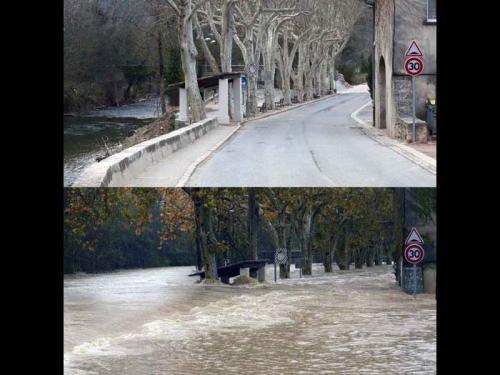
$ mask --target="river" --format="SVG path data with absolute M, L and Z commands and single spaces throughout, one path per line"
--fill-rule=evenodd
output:
M 379 266 L 362 270 L 338 271 L 325 275 L 320 264 L 314 264 L 313 276 L 299 278 L 297 271 L 292 272 L 292 279 L 273 282 L 273 267 L 266 268 L 267 283 L 248 286 L 200 285 L 187 276 L 193 267 L 176 267 L 116 272 L 107 274 L 66 276 L 64 280 L 64 362 L 65 374 L 240 374 L 244 373 L 267 374 L 434 374 L 436 370 L 436 301 L 434 295 L 422 294 L 415 299 L 399 290 L 395 283 L 391 266 Z
M 159 115 L 159 98 L 153 98 L 137 103 L 95 111 L 79 116 L 64 116 L 64 185 L 69 186 L 84 169 L 95 161 L 96 157 L 103 156 L 106 151 L 105 143 L 112 150 L 117 149 L 122 141 L 134 130 L 149 123 Z

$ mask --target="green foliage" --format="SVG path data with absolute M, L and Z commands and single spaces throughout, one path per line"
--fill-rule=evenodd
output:
M 417 213 L 418 216 L 425 221 L 434 221 L 435 216 L 436 212 L 436 206 L 437 192 L 435 188 L 422 188 L 418 189 L 409 189 L 408 193 L 412 199 L 409 199 L 408 202 L 410 209 Z

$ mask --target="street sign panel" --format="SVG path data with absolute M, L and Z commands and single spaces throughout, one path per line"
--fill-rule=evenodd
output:
M 425 253 L 423 248 L 420 244 L 416 243 L 411 243 L 413 244 L 408 245 L 405 250 L 404 253 L 404 257 L 407 262 L 412 264 L 415 265 L 419 263 L 423 260 Z
M 285 249 L 277 249 L 275 255 L 275 263 L 277 264 L 286 265 L 288 260 L 287 254 L 287 250 Z
M 406 60 L 404 66 L 406 73 L 412 76 L 417 76 L 421 74 L 423 72 L 424 68 L 424 64 L 423 60 L 419 57 L 411 57 L 407 59 Z
M 407 50 L 405 54 L 405 56 L 412 57 L 412 56 L 423 57 L 421 50 L 415 40 L 413 40 L 410 46 Z
M 305 262 L 303 257 L 299 258 L 296 258 L 295 261 L 295 268 L 298 269 L 303 269 L 305 265 Z
M 417 243 L 422 245 L 424 242 L 420 234 L 416 228 L 414 226 L 405 241 L 405 245 L 409 245 L 411 243 Z
M 256 76 L 257 74 L 257 70 L 255 65 L 253 64 L 249 64 L 248 67 L 248 71 L 252 76 Z

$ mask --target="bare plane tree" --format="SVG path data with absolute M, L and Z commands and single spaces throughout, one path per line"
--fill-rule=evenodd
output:
M 203 101 L 199 90 L 196 66 L 196 59 L 198 52 L 194 41 L 193 28 L 193 17 L 198 9 L 209 0 L 164 0 L 174 11 L 177 16 L 180 32 L 179 37 L 183 70 L 188 98 L 188 104 L 191 109 L 192 121 L 197 122 L 206 118 L 206 114 Z

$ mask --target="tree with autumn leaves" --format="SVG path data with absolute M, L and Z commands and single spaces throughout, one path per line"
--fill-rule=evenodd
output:
M 169 189 L 149 189 L 128 188 L 124 189 L 68 189 L 65 193 L 65 238 L 72 246 L 65 247 L 65 258 L 68 262 L 75 259 L 71 252 L 76 250 L 95 263 L 93 268 L 67 267 L 71 270 L 99 271 L 102 258 L 115 265 L 114 258 L 137 256 L 137 261 L 126 263 L 131 267 L 144 267 L 149 265 L 147 261 L 158 249 L 162 249 L 164 260 L 174 255 L 181 257 L 179 265 L 197 264 L 198 268 L 205 270 L 207 280 L 217 280 L 217 269 L 226 261 L 258 259 L 263 250 L 272 254 L 276 248 L 286 248 L 290 259 L 292 250 L 300 250 L 305 260 L 304 275 L 311 275 L 313 261 L 321 261 L 326 272 L 332 272 L 334 262 L 341 269 L 369 267 L 381 264 L 383 259 L 397 259 L 401 247 L 403 210 L 400 204 L 401 189 L 349 188 L 324 189 L 320 188 L 278 188 L 213 189 L 201 188 Z M 414 194 L 424 216 L 434 209 L 435 198 L 430 191 L 419 191 Z M 290 277 L 290 265 L 280 267 L 280 278 Z M 140 244 L 135 252 L 130 243 Z

